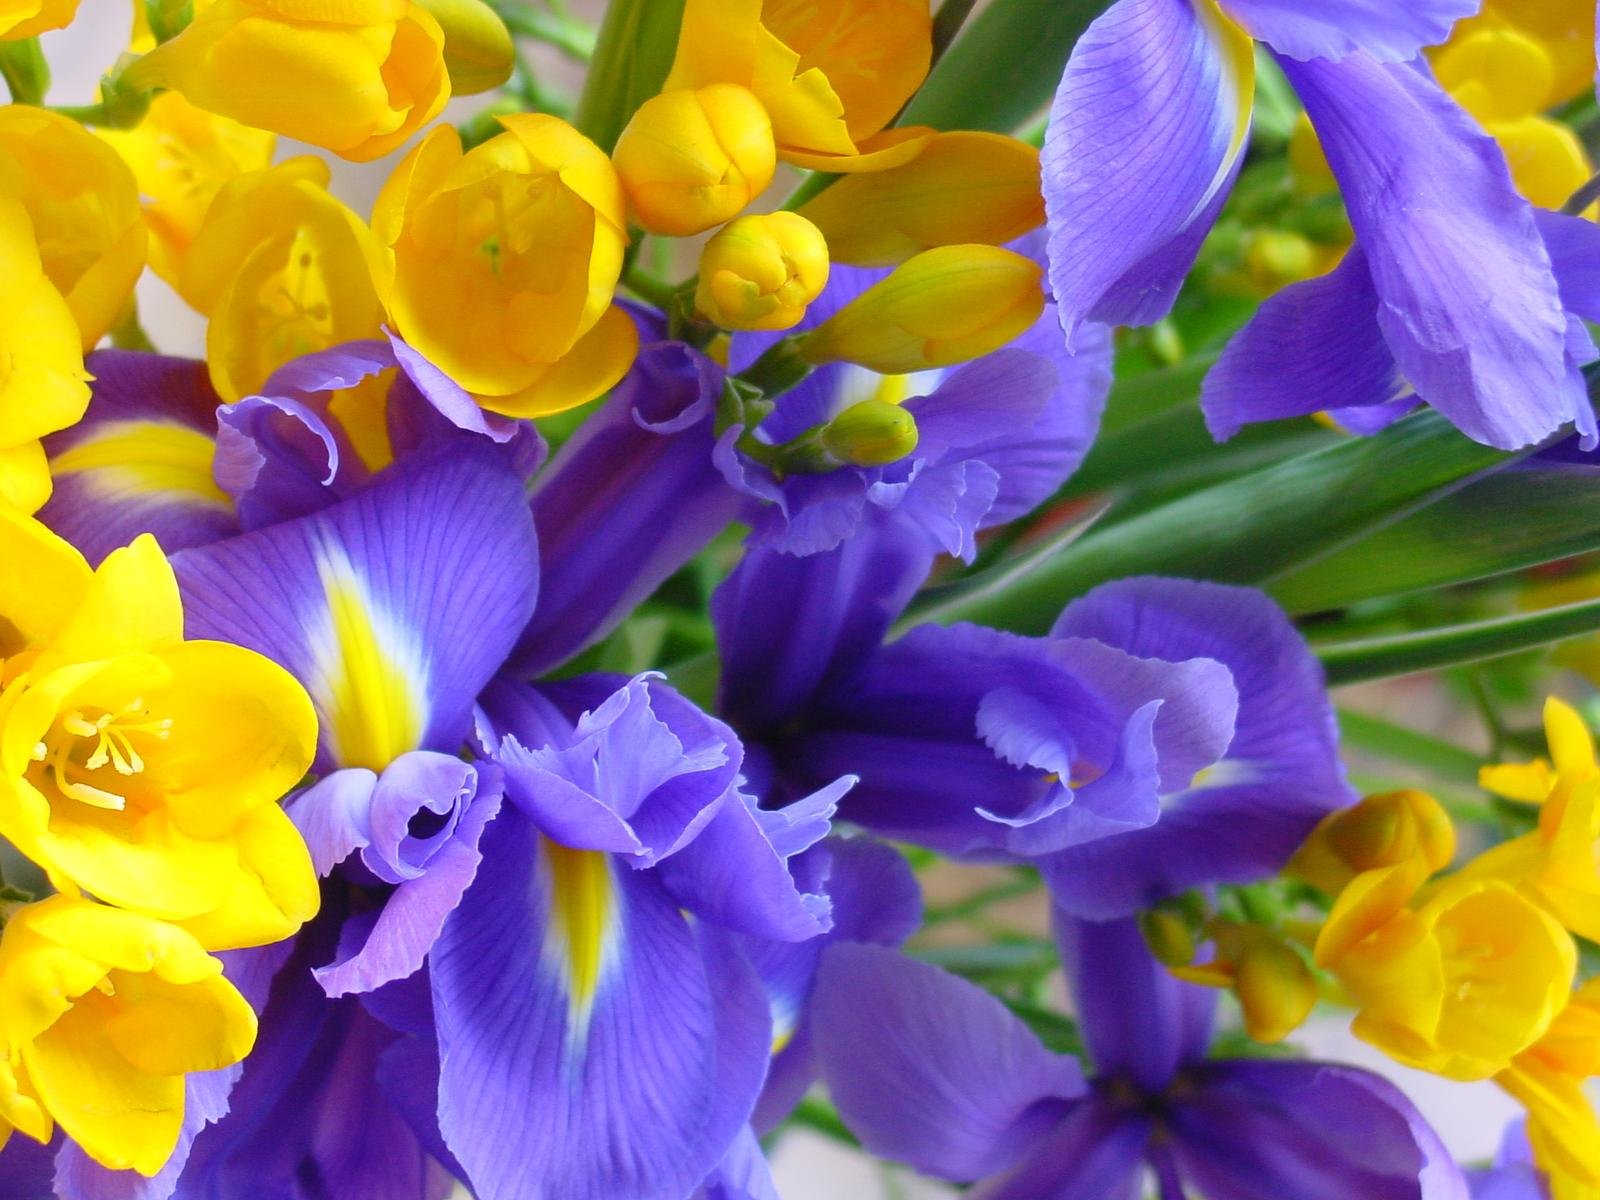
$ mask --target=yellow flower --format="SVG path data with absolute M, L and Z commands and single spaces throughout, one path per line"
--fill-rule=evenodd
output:
M 925 78 L 931 59 L 931 21 L 928 0 L 688 0 L 667 89 L 700 88 L 713 83 L 734 83 L 753 92 L 769 113 L 780 158 L 805 168 L 843 172 L 884 169 L 909 161 L 934 132 L 926 128 L 883 129 Z
M 1020 335 L 1036 321 L 1043 311 L 1042 270 L 1033 260 L 1004 249 L 979 244 L 933 248 L 911 258 L 807 335 L 799 351 L 812 364 L 846 360 L 885 374 L 902 374 L 959 363 L 994 351 Z
M 499 87 L 510 78 L 515 64 L 515 48 L 511 34 L 497 13 L 481 0 L 415 0 L 438 22 L 444 37 L 444 61 L 450 80 L 452 94 L 460 96 L 482 93 Z
M 5 925 L 0 948 L 0 1118 L 41 1142 L 50 1139 L 53 1120 L 98 1163 L 154 1176 L 172 1153 L 183 1121 L 185 1075 L 223 1068 L 241 1060 L 255 1042 L 256 1015 L 222 973 L 221 963 L 185 931 L 151 918 L 61 894 L 20 909 Z
M 635 219 L 649 231 L 670 236 L 690 236 L 732 219 L 769 185 L 777 166 L 771 124 L 759 101 L 747 89 L 733 84 L 712 84 L 701 88 L 666 91 L 644 102 L 623 131 L 613 153 L 613 161 Z
M 437 21 L 421 5 L 403 0 L 218 0 L 202 10 L 181 34 L 147 54 L 122 75 L 129 87 L 175 89 L 196 106 L 260 129 L 266 129 L 323 147 L 351 160 L 373 160 L 398 147 L 441 111 L 451 92 L 444 60 L 444 35 Z
M 64 28 L 74 19 L 80 0 L 0 0 L 0 41 L 23 40 L 51 30 Z
M 1445 56 L 1487 32 L 1518 34 L 1538 46 L 1548 64 L 1548 73 L 1541 72 L 1539 77 L 1547 82 L 1546 90 L 1532 107 L 1546 110 L 1571 100 L 1593 87 L 1595 71 L 1595 6 L 1585 0 L 1487 0 L 1478 14 L 1457 23 L 1447 44 L 1433 55 L 1436 66 L 1442 68 Z
M 781 330 L 793 327 L 825 287 L 829 272 L 828 246 L 819 231 L 805 218 L 787 211 L 737 218 L 713 236 L 702 250 L 695 301 L 698 312 L 711 322 L 728 330 Z
M 393 252 L 393 284 L 386 298 L 390 320 L 403 338 L 492 411 L 525 418 L 563 411 L 600 395 L 624 375 L 638 348 L 633 320 L 611 305 L 626 243 L 623 193 L 611 163 L 595 145 L 556 117 L 516 114 L 502 119 L 507 130 L 463 155 L 459 136 L 447 126 L 436 130 L 396 168 L 374 208 L 374 229 Z
M 1332 896 L 1342 891 L 1355 876 L 1365 871 L 1419 860 L 1428 875 L 1449 866 L 1455 854 L 1455 831 L 1447 814 L 1432 796 L 1412 789 L 1368 796 L 1358 804 L 1329 814 L 1320 822 L 1285 868 L 1285 873 L 1309 883 Z
M 293 358 L 348 341 L 377 336 L 384 321 L 379 289 L 389 267 L 382 247 L 364 222 L 325 189 L 330 174 L 323 160 L 304 155 L 266 170 L 247 173 L 222 187 L 209 208 L 185 261 L 180 291 L 195 308 L 208 315 L 207 358 L 213 385 L 227 402 L 256 391 L 276 368 Z
M 1172 975 L 1192 983 L 1230 989 L 1239 1002 L 1248 1035 L 1259 1042 L 1276 1044 L 1304 1023 L 1318 997 L 1318 983 L 1301 955 L 1277 934 L 1261 926 L 1219 918 L 1208 922 L 1206 929 L 1215 947 L 1215 958 L 1207 964 L 1171 967 Z
M 82 349 L 90 349 L 106 334 L 125 308 L 145 262 L 147 237 L 133 175 L 115 152 L 76 122 L 33 106 L 0 106 L 0 195 L 17 200 L 27 210 L 46 275 L 65 298 L 80 331 Z
M 1513 888 L 1496 880 L 1448 878 L 1426 893 L 1419 907 L 1409 905 L 1428 872 L 1423 861 L 1413 858 L 1399 864 L 1361 873 L 1341 892 L 1317 940 L 1315 963 L 1333 973 L 1358 1011 L 1352 1031 L 1402 1063 L 1456 1079 L 1482 1079 L 1506 1069 L 1513 1058 L 1541 1037 L 1567 1000 L 1576 967 L 1576 950 L 1570 935 L 1540 907 Z
M 1583 1188 L 1600 1189 L 1600 1122 L 1584 1090 L 1584 1081 L 1600 1074 L 1600 980 L 1591 980 L 1577 990 L 1543 1037 L 1514 1059 L 1510 1067 L 1495 1077 L 1496 1082 L 1525 1106 L 1529 1114 L 1528 1135 L 1538 1165 L 1550 1176 L 1555 1197 L 1579 1193 Z
M 0 561 L 21 566 L 0 584 L 0 628 L 18 631 L 0 677 L 0 833 L 45 870 L 58 891 L 83 889 L 112 904 L 182 925 L 212 949 L 254 945 L 288 936 L 316 911 L 319 897 L 308 851 L 277 801 L 304 776 L 315 750 L 315 716 L 303 689 L 282 668 L 252 651 L 224 643 L 183 640 L 183 613 L 172 568 L 149 535 L 113 553 L 92 574 L 78 553 L 30 519 L 0 509 Z
M 864 266 L 891 266 L 931 247 L 963 243 L 1006 244 L 1044 222 L 1038 150 L 1022 141 L 992 133 L 954 132 L 937 134 L 906 164 L 883 171 L 843 177 L 800 209 L 823 232 L 834 260 Z
M 270 166 L 276 136 L 207 112 L 192 105 L 175 91 L 156 96 L 144 120 L 132 130 L 103 130 L 98 133 L 129 164 L 143 197 L 144 218 L 151 234 L 150 263 L 153 270 L 175 288 L 180 286 L 183 264 L 212 200 L 224 184 L 244 173 Z
M 19 202 L 0 193 L 0 340 L 0 500 L 29 513 L 38 509 L 49 496 L 51 482 L 39 438 L 75 423 L 85 412 L 90 396 L 78 329 L 67 303 L 44 273 L 28 213 Z

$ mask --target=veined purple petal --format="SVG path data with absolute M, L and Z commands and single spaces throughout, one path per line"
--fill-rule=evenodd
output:
M 1248 61 L 1216 19 L 1188 0 L 1118 0 L 1090 26 L 1075 46 L 1055 98 L 1043 155 L 1043 182 L 1049 228 L 1050 283 L 1070 348 L 1085 321 L 1148 325 L 1166 314 L 1238 167 L 1247 131 L 1251 88 L 1241 73 Z
M 993 996 L 972 984 L 883 947 L 840 942 L 824 952 L 813 1000 L 815 1045 L 822 1073 L 842 1117 L 870 1152 L 909 1164 L 927 1174 L 958 1181 L 979 1179 L 1016 1165 L 1064 1116 L 1072 1100 L 1085 1092 L 1076 1060 L 1048 1052 L 1029 1029 Z
M 969 1200 L 1136 1200 L 1144 1195 L 1141 1165 L 1152 1133 L 1150 1118 L 1141 1112 L 1106 1102 L 1101 1096 L 1092 1095 L 1073 1104 L 1063 1120 L 1038 1141 L 1031 1154 L 1017 1168 L 976 1187 L 968 1193 Z M 1179 1200 L 1183 1198 L 1162 1196 L 1162 1200 Z
M 1292 59 L 1339 59 L 1361 49 L 1382 62 L 1410 61 L 1424 48 L 1444 42 L 1456 20 L 1476 14 L 1483 0 L 1297 0 L 1220 0 L 1226 12 L 1255 38 L 1265 42 L 1280 54 Z
M 1295 628 L 1272 601 L 1251 589 L 1152 577 L 1108 583 L 1068 606 L 1052 632 L 1059 637 L 1090 638 L 1138 657 L 1176 661 L 1202 656 L 1222 663 L 1231 673 L 1238 697 L 1237 729 L 1224 757 L 1185 788 L 1163 795 L 1161 818 L 1151 827 L 1067 849 L 1039 863 L 1058 903 L 1076 915 L 1097 919 L 1127 915 L 1158 900 L 1208 882 L 1243 882 L 1276 873 L 1325 813 L 1355 801 L 1338 758 L 1337 732 L 1321 669 Z
M 1357 1068 L 1305 1062 L 1241 1060 L 1208 1064 L 1193 1071 L 1183 1099 L 1172 1101 L 1169 1118 L 1173 1147 L 1184 1177 L 1212 1200 L 1278 1200 L 1288 1194 L 1302 1200 L 1467 1200 L 1466 1181 L 1432 1129 L 1393 1083 Z
M 345 768 L 336 770 L 288 799 L 285 808 L 307 844 L 318 876 L 326 876 L 352 854 L 370 844 L 372 836 L 370 817 L 372 794 L 379 776 L 367 768 Z
M 1535 220 L 1549 255 L 1563 305 L 1567 311 L 1590 321 L 1600 321 L 1600 227 L 1590 220 L 1542 209 L 1535 209 Z
M 43 439 L 55 483 L 52 496 L 37 516 L 78 548 L 93 565 L 143 532 L 152 533 L 168 553 L 233 535 L 240 529 L 231 501 L 213 477 L 219 399 L 211 387 L 203 362 L 118 350 L 102 350 L 90 355 L 85 365 L 94 377 L 90 403 L 81 422 Z
M 765 998 L 748 963 L 695 936 L 652 872 L 629 870 L 603 854 L 567 851 L 552 853 L 521 809 L 508 806 L 486 832 L 479 876 L 447 924 L 430 962 L 441 1051 L 440 1118 L 445 1138 L 482 1200 L 614 1200 L 618 1196 L 671 1200 L 686 1194 L 721 1160 L 747 1121 L 765 1070 L 771 1032 Z
M 178 555 L 174 561 L 184 597 L 188 635 L 237 642 L 279 661 L 308 688 L 322 721 L 319 767 L 362 766 L 379 771 L 407 750 L 455 750 L 469 733 L 472 701 L 497 670 L 533 608 L 537 585 L 537 550 L 520 479 L 501 451 L 486 440 L 472 440 L 398 464 L 350 499 L 321 512 Z
M 780 1200 L 766 1157 L 754 1132 L 747 1125 L 739 1134 L 732 1146 L 696 1195 L 695 1200 Z
M 1304 103 L 1339 183 L 1379 299 L 1378 324 L 1405 377 L 1420 396 L 1475 440 L 1510 450 L 1541 440 L 1563 424 L 1593 413 L 1566 356 L 1567 326 L 1551 265 L 1529 204 L 1514 190 L 1502 151 L 1419 64 L 1383 64 L 1358 51 L 1337 62 L 1284 60 L 1283 68 Z
M 1363 250 L 1359 244 L 1328 274 L 1289 285 L 1265 301 L 1247 324 L 1229 340 L 1220 359 L 1205 378 L 1201 399 L 1208 429 L 1218 442 L 1229 439 L 1245 424 L 1305 415 L 1328 410 L 1361 409 L 1386 405 L 1409 391 L 1378 322 L 1379 302 Z
M 1148 1096 L 1164 1092 L 1181 1069 L 1203 1058 L 1209 1043 L 1218 992 L 1177 980 L 1151 955 L 1133 918 L 1102 922 L 1078 920 L 1057 909 L 1054 924 L 1081 1034 L 1099 1077 L 1127 1080 Z
M 705 357 L 680 343 L 659 342 L 645 347 L 627 377 L 599 412 L 587 419 L 536 482 L 532 503 L 544 561 L 545 580 L 539 608 L 519 643 L 513 663 L 529 674 L 550 669 L 610 632 L 641 601 L 736 518 L 742 501 L 713 465 L 715 407 L 723 373 Z

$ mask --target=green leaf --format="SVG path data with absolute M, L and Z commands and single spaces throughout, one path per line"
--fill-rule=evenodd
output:
M 1395 635 L 1314 646 L 1325 667 L 1330 686 L 1420 672 L 1499 657 L 1600 631 L 1600 599 L 1531 612 Z
M 611 0 L 598 36 L 583 91 L 574 116 L 574 125 L 609 154 L 636 109 L 646 100 L 658 93 L 670 70 L 686 0 Z
M 1450 742 L 1415 731 L 1371 715 L 1341 708 L 1337 713 L 1343 745 L 1368 754 L 1422 769 L 1437 777 L 1476 786 L 1479 768 L 1482 762 L 1479 756 Z
M 1283 576 L 1268 589 L 1289 611 L 1300 613 L 1332 609 L 1370 598 L 1431 589 L 1486 578 L 1600 549 L 1600 472 L 1580 467 L 1528 467 L 1492 473 L 1347 547 Z
M 1052 98 L 1074 45 L 1083 32 L 1109 5 L 1110 0 L 997 0 L 968 22 L 901 115 L 899 124 L 922 124 L 945 130 L 966 129 L 1013 132 L 1041 111 Z
M 1050 560 L 996 588 L 977 588 L 930 609 L 924 616 L 942 622 L 970 620 L 1025 633 L 1045 633 L 1066 602 L 1103 582 L 1132 575 L 1161 574 L 1260 585 L 1414 511 L 1468 479 L 1515 457 L 1470 441 L 1434 411 L 1424 411 L 1405 418 L 1378 436 L 1344 441 L 1196 491 L 1136 516 L 1090 532 Z

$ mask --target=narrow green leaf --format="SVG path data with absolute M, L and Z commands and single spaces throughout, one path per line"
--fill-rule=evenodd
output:
M 899 124 L 925 124 L 940 129 L 968 129 L 1013 132 L 1038 113 L 1052 98 L 1074 44 L 1091 22 L 1108 7 L 1110 0 L 996 0 L 969 22 L 943 56 L 901 116 Z
M 1312 612 L 1340 607 L 1369 598 L 1437 588 L 1498 575 L 1600 549 L 1600 472 L 1573 466 L 1530 466 L 1492 473 L 1412 515 L 1278 579 L 1269 590 L 1291 612 Z
M 1338 717 L 1343 742 L 1346 746 L 1374 756 L 1420 768 L 1440 778 L 1475 785 L 1482 760 L 1480 756 L 1452 743 L 1401 726 L 1375 716 L 1341 708 Z
M 610 0 L 574 117 L 575 126 L 609 154 L 637 107 L 659 91 L 670 70 L 686 0 Z
M 998 588 L 982 589 L 930 609 L 926 616 L 939 621 L 971 620 L 1025 633 L 1046 632 L 1066 602 L 1100 583 L 1127 576 L 1153 573 L 1259 585 L 1403 516 L 1476 475 L 1515 456 L 1468 441 L 1439 414 L 1427 410 L 1403 419 L 1379 436 L 1345 441 L 1197 491 L 1127 520 L 1093 531 L 1046 563 Z
M 1332 686 L 1419 672 L 1499 657 L 1600 631 L 1600 600 L 1591 600 L 1549 609 L 1397 635 L 1315 646 Z

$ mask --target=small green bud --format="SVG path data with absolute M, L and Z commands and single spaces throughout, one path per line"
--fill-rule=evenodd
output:
M 822 445 L 835 458 L 842 462 L 859 466 L 876 466 L 896 462 L 913 452 L 918 443 L 919 435 L 914 416 L 904 407 L 869 398 L 847 409 L 826 426 L 821 435 Z
M 1139 915 L 1139 924 L 1147 945 L 1154 957 L 1165 966 L 1172 967 L 1188 966 L 1196 957 L 1197 947 L 1193 931 L 1188 921 L 1182 913 L 1171 908 L 1162 907 L 1145 911 Z

